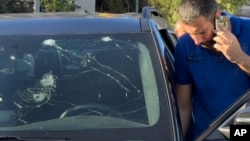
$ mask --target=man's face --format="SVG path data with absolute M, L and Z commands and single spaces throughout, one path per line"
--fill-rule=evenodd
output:
M 213 39 L 214 35 L 213 31 L 214 29 L 214 24 L 211 22 L 207 20 L 202 16 L 200 16 L 193 22 L 189 24 L 184 24 L 184 28 L 187 33 L 190 34 L 191 37 L 194 41 L 196 45 L 200 45 L 204 47 L 211 48 L 212 48 L 214 43 Z

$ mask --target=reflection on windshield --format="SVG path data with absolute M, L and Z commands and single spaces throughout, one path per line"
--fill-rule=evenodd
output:
M 110 116 L 124 119 L 141 123 L 148 124 L 148 118 L 143 91 L 142 77 L 140 73 L 139 57 L 140 51 L 135 42 L 128 40 L 120 40 L 107 36 L 98 38 L 86 38 L 49 39 L 45 39 L 40 43 L 40 47 L 32 48 L 18 52 L 18 45 L 16 54 L 9 55 L 7 43 L 2 43 L 2 57 L 0 57 L 0 114 L 5 115 L 0 120 L 0 126 L 4 127 L 22 125 L 54 119 L 60 119 L 75 116 L 86 116 L 90 115 L 101 116 Z

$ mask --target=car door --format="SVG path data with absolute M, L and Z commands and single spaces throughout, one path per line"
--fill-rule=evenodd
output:
M 216 119 L 214 120 L 207 130 L 202 133 L 195 141 L 219 141 L 217 140 L 224 141 L 234 141 L 239 140 L 241 141 L 245 140 L 249 140 L 250 129 L 250 89 L 249 89 L 234 103 L 227 109 Z M 243 126 L 245 130 L 241 130 Z M 247 133 L 248 128 L 249 130 Z M 248 136 L 247 138 L 245 137 Z

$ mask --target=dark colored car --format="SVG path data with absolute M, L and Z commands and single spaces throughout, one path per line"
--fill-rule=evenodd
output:
M 172 53 L 176 40 L 175 34 L 169 27 L 158 11 L 149 7 L 145 7 L 142 14 L 94 14 L 76 13 L 41 13 L 0 15 L 0 132 L 0 137 L 4 138 L 52 140 L 100 141 L 139 141 L 146 140 L 150 141 L 181 140 L 180 128 L 178 123 L 177 112 L 173 97 L 173 60 Z M 169 58 L 164 66 L 162 52 L 168 50 L 165 54 Z
M 66 140 L 77 141 L 183 141 L 177 105 L 175 101 L 173 54 L 177 38 L 173 31 L 158 11 L 150 7 L 144 7 L 141 14 L 130 13 L 124 14 L 102 14 L 68 13 L 43 13 L 21 14 L 5 14 L 0 16 L 0 139 L 7 140 L 62 141 Z M 210 139 L 214 140 L 226 138 L 219 130 L 219 126 L 246 101 L 241 99 L 241 104 L 232 109 L 213 126 L 197 140 L 203 140 Z

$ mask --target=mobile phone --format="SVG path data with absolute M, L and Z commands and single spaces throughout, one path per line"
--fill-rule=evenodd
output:
M 228 21 L 227 16 L 218 16 L 220 17 L 216 17 L 215 20 L 215 28 L 216 30 L 220 30 L 218 26 L 219 24 L 226 28 L 228 28 Z

